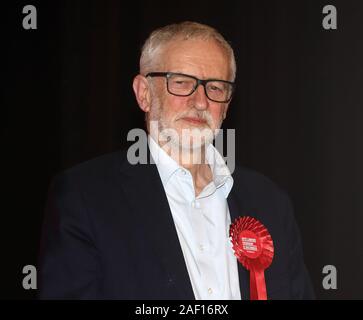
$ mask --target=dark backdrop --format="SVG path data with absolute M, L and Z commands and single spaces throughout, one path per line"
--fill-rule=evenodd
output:
M 131 86 L 133 76 L 137 74 L 140 47 L 145 38 L 154 28 L 177 21 L 194 20 L 214 26 L 223 33 L 235 49 L 238 66 L 237 90 L 223 128 L 236 128 L 237 163 L 259 171 L 271 178 L 287 191 L 293 200 L 303 239 L 306 260 L 318 298 L 325 299 L 363 298 L 363 282 L 360 274 L 363 264 L 361 229 L 363 225 L 362 115 L 363 51 L 363 4 L 361 0 L 341 1 L 298 0 L 282 1 L 115 1 L 5 1 L 1 8 L 3 37 L 1 49 L 5 54 L 3 71 L 1 133 L 2 190 L 1 211 L 1 298 L 34 298 L 37 291 L 22 289 L 23 265 L 36 264 L 41 224 L 48 185 L 54 174 L 79 162 L 127 146 L 126 136 L 129 129 L 143 126 L 143 115 L 136 105 Z M 322 7 L 328 4 L 336 5 L 338 12 L 338 30 L 328 31 L 322 28 Z M 22 29 L 22 7 L 28 4 L 34 4 L 38 11 L 38 30 Z M 322 268 L 330 263 L 338 269 L 338 289 L 325 291 L 322 286 Z

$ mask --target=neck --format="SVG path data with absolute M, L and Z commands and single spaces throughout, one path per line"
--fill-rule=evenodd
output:
M 197 168 L 203 165 L 207 164 L 206 157 L 206 147 L 207 146 L 203 145 L 199 148 L 182 148 L 184 147 L 174 145 L 170 143 L 158 140 L 158 143 L 161 148 L 174 160 L 181 166 L 189 170 L 193 170 L 193 168 Z
M 159 140 L 158 144 L 167 154 L 181 166 L 186 169 L 191 173 L 193 179 L 196 196 L 204 189 L 204 187 L 212 181 L 212 172 L 206 158 L 206 147 L 207 146 L 203 145 L 199 148 L 184 149 L 180 146 L 174 146 Z

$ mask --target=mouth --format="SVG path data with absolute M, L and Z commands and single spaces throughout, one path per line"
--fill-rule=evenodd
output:
M 204 119 L 193 117 L 184 117 L 180 119 L 183 120 L 189 123 L 196 125 L 203 125 L 207 124 L 207 121 Z

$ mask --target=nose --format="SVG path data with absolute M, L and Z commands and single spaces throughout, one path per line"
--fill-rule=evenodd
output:
M 203 85 L 199 85 L 192 96 L 194 100 L 194 105 L 196 109 L 200 110 L 204 110 L 208 108 L 209 102 L 204 89 Z

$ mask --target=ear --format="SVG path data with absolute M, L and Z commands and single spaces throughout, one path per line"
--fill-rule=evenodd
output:
M 140 108 L 145 112 L 149 112 L 150 108 L 150 89 L 149 84 L 146 78 L 143 76 L 139 74 L 134 78 L 133 83 L 133 88 L 135 95 L 137 101 Z

